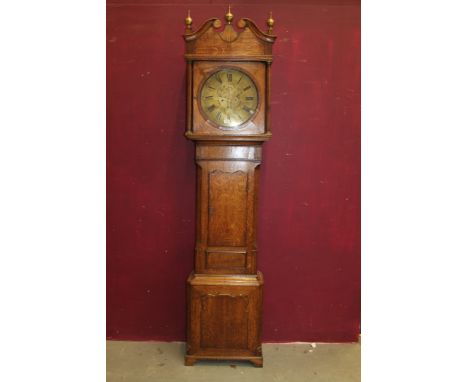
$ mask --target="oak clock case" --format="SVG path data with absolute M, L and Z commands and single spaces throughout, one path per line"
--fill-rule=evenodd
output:
M 262 144 L 271 137 L 269 112 L 270 72 L 272 57 L 272 46 L 276 38 L 272 33 L 273 21 L 271 14 L 267 21 L 267 32 L 262 32 L 252 20 L 245 18 L 239 20 L 235 29 L 232 24 L 234 17 L 229 8 L 224 25 L 217 17 L 205 21 L 196 31 L 192 30 L 192 20 L 190 15 L 186 18 L 185 43 L 185 56 L 187 64 L 187 123 L 185 135 L 196 143 L 197 186 L 195 266 L 187 281 L 187 344 L 185 364 L 189 366 L 200 360 L 220 359 L 249 361 L 256 366 L 264 366 L 261 344 L 263 277 L 257 266 L 256 223 L 260 165 L 262 158 Z

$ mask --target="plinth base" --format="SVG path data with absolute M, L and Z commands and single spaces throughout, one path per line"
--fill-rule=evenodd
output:
M 186 365 L 190 366 L 199 360 L 232 360 L 249 361 L 257 367 L 262 367 L 263 363 L 261 344 L 261 326 L 263 275 L 259 272 L 255 275 L 223 275 L 191 274 L 187 281 L 188 326 Z
M 193 366 L 197 361 L 202 360 L 220 360 L 229 361 L 227 360 L 234 361 L 248 361 L 252 363 L 255 367 L 263 367 L 263 357 L 230 357 L 226 356 L 224 357 L 220 357 L 212 356 L 214 357 L 204 356 L 196 356 L 186 355 L 185 358 L 185 366 Z

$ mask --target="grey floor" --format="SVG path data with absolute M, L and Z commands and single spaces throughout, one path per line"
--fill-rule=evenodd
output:
M 107 382 L 127 381 L 136 382 L 207 382 L 211 381 L 222 382 L 238 381 L 247 382 L 275 382 L 279 381 L 292 382 L 302 382 L 306 381 L 319 382 L 349 382 L 360 381 L 360 344 L 263 344 L 264 362 L 264 368 L 255 368 L 250 363 L 236 362 L 199 362 L 190 367 L 184 366 L 184 359 L 185 343 L 177 342 L 168 343 L 159 342 L 107 341 Z

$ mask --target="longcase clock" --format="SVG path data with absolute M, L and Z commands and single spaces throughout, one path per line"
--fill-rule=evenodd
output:
M 208 20 L 197 30 L 193 32 L 190 14 L 186 19 L 185 33 L 187 72 L 187 116 L 186 137 L 196 142 L 197 188 L 197 213 L 195 259 L 195 269 L 187 279 L 187 345 L 185 365 L 193 365 L 197 360 L 206 359 L 247 360 L 258 366 L 264 366 L 261 345 L 263 275 L 257 270 L 256 223 L 259 170 L 262 158 L 262 144 L 271 137 L 269 112 L 270 70 L 272 59 L 272 47 L 276 37 L 272 35 L 273 21 L 271 14 L 267 21 L 268 31 L 262 32 L 251 19 L 243 18 L 238 21 L 236 29 L 232 26 L 233 16 L 229 8 L 224 26 L 220 19 L 214 18 Z

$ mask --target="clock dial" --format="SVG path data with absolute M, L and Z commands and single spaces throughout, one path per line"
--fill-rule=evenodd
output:
M 219 126 L 230 127 L 237 127 L 245 123 L 253 117 L 258 105 L 258 94 L 256 86 L 250 77 L 245 73 L 239 70 L 231 68 L 224 68 L 210 75 L 204 83 L 201 92 L 201 107 L 208 119 Z

